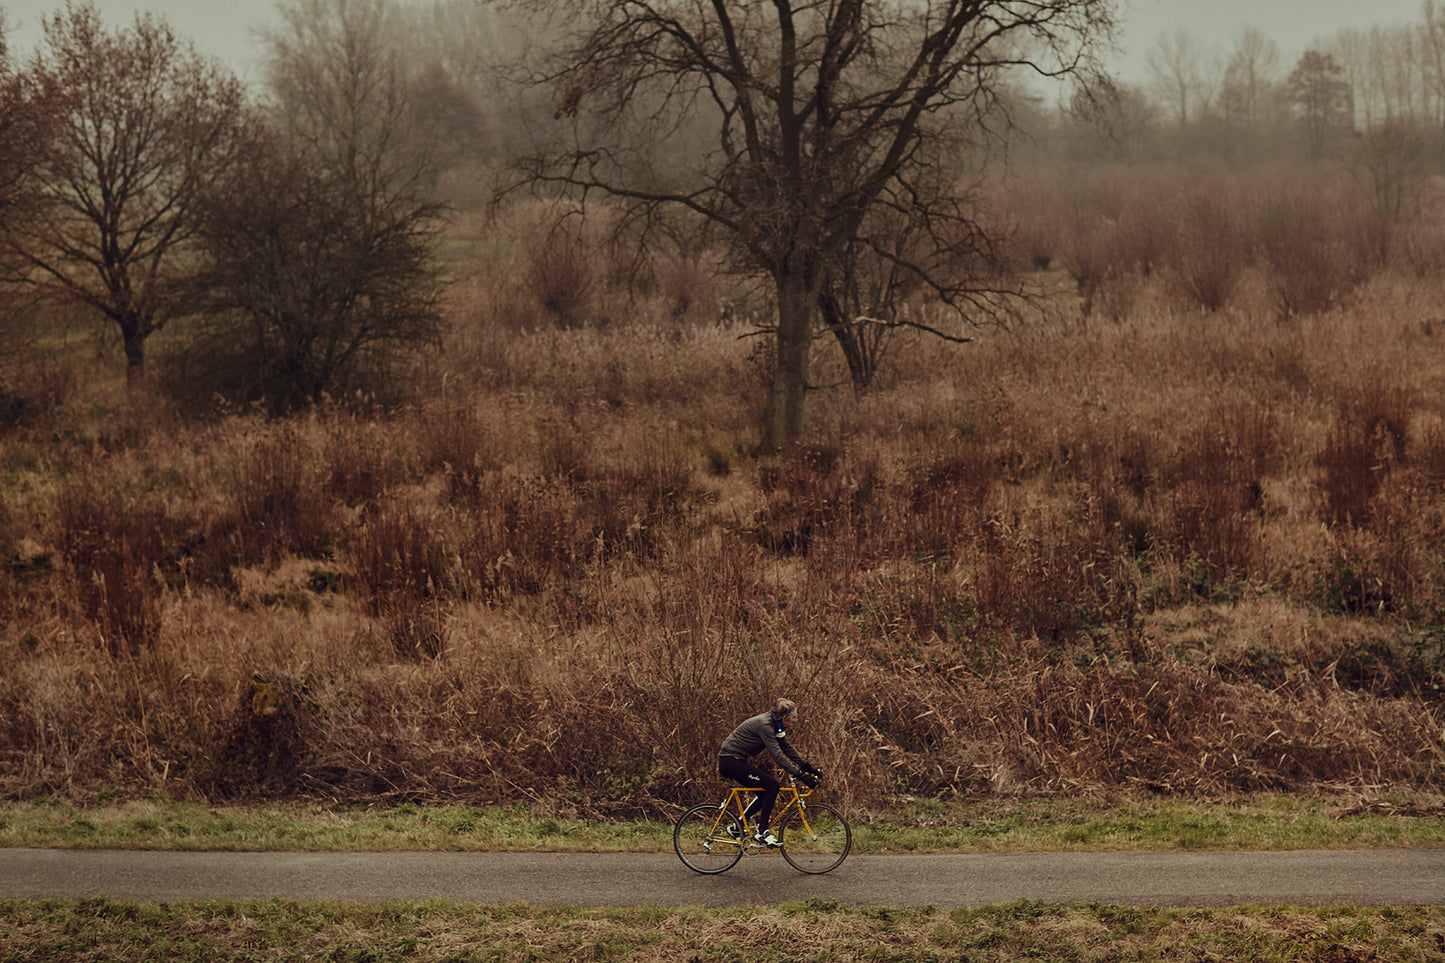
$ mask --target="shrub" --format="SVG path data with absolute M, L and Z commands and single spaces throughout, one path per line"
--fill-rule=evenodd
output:
M 1128 314 L 1142 289 L 1144 282 L 1171 259 L 1174 245 L 1171 195 L 1148 185 L 1129 184 L 1122 176 L 1101 175 L 1080 188 L 1070 215 L 1062 221 L 1063 239 L 1059 249 L 1060 260 L 1076 284 L 1086 318 L 1097 308 L 1110 320 L 1120 320 Z
M 1422 278 L 1437 277 L 1445 273 L 1445 228 L 1435 216 L 1428 219 L 1413 221 L 1399 227 L 1395 235 L 1397 255 L 1416 276 Z
M 1390 384 L 1383 374 L 1366 375 L 1366 382 L 1343 400 L 1335 423 L 1316 461 L 1321 471 L 1321 486 L 1326 518 L 1331 522 L 1360 525 L 1367 522 L 1375 496 L 1388 472 L 1407 453 L 1409 422 L 1413 400 L 1407 390 Z
M 221 799 L 265 795 L 288 795 L 303 790 L 307 771 L 327 739 L 310 686 L 305 679 L 289 672 L 255 673 L 236 695 L 230 713 L 218 719 L 215 742 L 198 762 L 193 778 L 210 797 Z
M 152 648 L 156 641 L 162 620 L 163 564 L 168 561 L 162 554 L 163 516 L 154 509 L 122 498 L 116 493 L 83 485 L 67 489 L 58 500 L 58 532 L 82 613 L 95 626 L 111 655 L 131 654 Z
M 1121 230 L 1116 222 L 1101 221 L 1087 226 L 1083 223 L 1076 223 L 1070 227 L 1062 251 L 1061 259 L 1068 274 L 1074 281 L 1081 300 L 1081 311 L 1087 317 L 1091 315 L 1102 294 L 1111 286 L 1125 286 L 1133 270 L 1133 265 L 1120 262 L 1117 239 Z
M 483 477 L 501 467 L 498 446 L 473 406 L 455 405 L 424 413 L 418 426 L 417 438 L 423 469 L 429 472 L 440 472 L 445 480 L 449 499 L 457 503 L 474 504 L 482 495 L 481 488 Z
M 445 649 L 446 639 L 442 599 L 453 587 L 450 552 L 438 537 L 439 519 L 423 517 L 409 507 L 393 505 L 379 510 L 353 541 L 352 563 L 366 613 L 380 621 L 396 655 L 402 658 L 437 657 Z
M 88 797 L 100 787 L 210 799 L 257 794 L 322 795 L 348 803 L 523 803 L 566 814 L 663 816 L 713 790 L 717 744 L 736 720 L 784 694 L 804 703 L 803 751 L 837 774 L 828 795 L 862 815 L 901 794 L 962 795 L 1433 791 L 1439 781 L 1439 632 L 1445 601 L 1445 437 L 1431 399 L 1437 376 L 1427 292 L 1404 273 L 1369 286 L 1374 302 L 1299 324 L 1260 324 L 1252 272 L 1228 312 L 1205 318 L 1138 310 L 1122 325 L 1077 325 L 1073 307 L 963 347 L 899 337 L 888 383 L 860 396 L 846 390 L 839 361 L 813 369 L 818 396 L 811 439 L 779 456 L 754 456 L 748 414 L 761 408 L 738 327 L 658 329 L 659 305 L 635 325 L 509 331 L 485 373 L 445 357 L 434 396 L 391 412 L 323 409 L 293 421 L 157 422 L 106 379 L 77 380 L 61 405 L 0 435 L 10 599 L 0 641 L 0 792 Z M 108 596 L 79 591 L 110 551 L 144 602 L 136 657 L 104 658 L 73 643 L 104 634 L 126 653 L 125 616 Z M 1130 207 L 1121 193 L 1099 203 L 1116 220 Z
M 589 542 L 593 543 L 592 560 L 604 560 L 624 555 L 648 558 L 665 545 L 670 524 L 690 498 L 690 469 L 682 453 L 671 437 L 645 437 L 638 442 L 642 447 L 638 453 L 619 456 L 614 462 L 573 488 L 578 497 L 579 523 L 587 528 Z
M 356 507 L 374 504 L 395 486 L 410 477 L 407 445 L 400 444 L 387 423 L 361 419 L 353 414 L 341 414 L 325 425 L 323 488 L 347 506 Z M 450 431 L 455 419 L 447 417 L 425 419 L 422 435 L 430 425 L 442 432 Z
M 602 277 L 596 262 L 597 257 L 580 235 L 568 230 L 562 225 L 550 232 L 543 243 L 527 256 L 525 270 L 528 290 L 533 292 L 538 304 L 552 322 L 564 328 L 576 327 L 592 320 L 601 291 Z
M 1264 206 L 1259 215 L 1259 241 L 1267 274 L 1266 281 L 1278 315 L 1283 318 L 1320 313 L 1339 303 L 1369 277 L 1379 260 L 1379 253 L 1370 249 L 1379 222 L 1351 208 L 1347 199 L 1324 192 L 1312 197 L 1286 195 Z
M 1216 186 L 1205 195 L 1194 198 L 1182 213 L 1178 240 L 1168 264 L 1169 273 L 1176 288 L 1201 308 L 1214 313 L 1227 304 L 1237 287 L 1247 262 L 1247 252 L 1236 206 Z
M 997 517 L 990 519 L 977 547 L 983 558 L 977 578 L 977 606 L 980 615 L 1009 631 L 1055 643 L 1068 641 L 1084 630 L 1099 627 L 1132 604 L 1133 582 L 1118 566 L 1122 554 L 1114 533 L 1102 528 L 1091 512 L 1085 525 L 1035 532 Z
M 286 552 L 315 557 L 325 554 L 333 544 L 332 503 L 316 472 L 308 447 L 295 425 L 285 424 L 260 435 L 239 467 L 234 490 L 234 516 L 231 523 L 237 561 L 246 564 L 275 559 Z
M 198 245 L 203 263 L 193 288 L 194 342 L 181 347 L 171 359 L 173 389 L 196 404 L 218 396 L 236 404 L 260 403 L 273 413 L 286 413 L 336 396 L 396 395 L 407 358 L 439 344 L 443 321 L 437 309 L 440 283 L 431 251 L 441 209 L 418 195 L 415 181 L 397 175 L 384 151 L 350 152 L 331 158 L 321 146 L 334 138 L 353 143 L 357 132 L 332 129 L 310 141 L 304 136 L 287 141 L 274 131 L 258 131 L 230 166 L 226 179 L 195 208 Z M 369 110 L 354 107 L 329 118 L 303 111 L 304 122 L 347 125 Z M 394 122 L 388 110 L 374 110 L 365 123 L 385 126 Z M 391 137 L 371 131 L 383 143 Z
M 661 298 L 669 317 L 680 320 L 700 313 L 700 306 L 709 302 L 712 295 L 712 280 L 704 266 L 697 258 L 688 256 L 681 251 L 664 254 L 653 260 L 653 280 L 657 295 Z
M 1180 454 L 1172 503 L 1172 522 L 1166 536 L 1187 555 L 1195 555 L 1202 561 L 1205 576 L 1213 583 L 1224 583 L 1248 575 L 1257 559 L 1261 543 L 1264 481 L 1277 457 L 1279 428 L 1271 411 L 1249 404 L 1217 407 L 1207 420 L 1207 426 L 1188 437 Z
M 954 558 L 964 542 L 977 532 L 984 513 L 986 496 L 1004 477 L 999 458 L 990 448 L 974 438 L 960 438 L 952 441 L 927 462 L 908 468 L 906 504 L 899 513 L 902 531 L 896 532 L 897 541 L 880 546 L 881 551 L 940 559 Z
M 837 537 L 861 524 L 866 503 L 875 495 L 877 465 L 866 461 L 851 466 L 843 449 L 832 445 L 812 445 L 798 448 L 762 462 L 758 468 L 759 487 L 766 497 L 765 504 L 752 520 L 751 529 L 759 544 L 770 551 L 785 556 L 807 556 L 817 541 L 827 537 Z M 859 469 L 857 476 L 849 475 L 849 467 Z
M 463 583 L 485 600 L 499 602 L 544 591 L 550 585 L 567 582 L 579 572 L 588 558 L 589 545 L 585 529 L 580 525 L 578 499 L 572 488 L 560 480 L 498 473 L 487 477 L 479 488 L 483 496 L 464 510 L 456 521 L 459 534 L 458 552 Z

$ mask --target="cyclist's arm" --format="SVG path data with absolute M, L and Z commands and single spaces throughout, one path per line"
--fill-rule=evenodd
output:
M 795 778 L 803 775 L 806 765 L 803 759 L 785 738 L 780 738 L 768 727 L 763 730 L 761 734 L 768 752 L 779 766 Z
M 821 771 L 796 751 L 789 740 L 784 738 L 779 740 L 782 749 L 799 768 L 799 772 L 792 774 L 796 777 L 806 774 L 817 776 L 821 776 Z

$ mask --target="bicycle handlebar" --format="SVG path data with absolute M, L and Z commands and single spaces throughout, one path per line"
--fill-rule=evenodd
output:
M 805 798 L 813 793 L 821 783 L 821 777 L 814 777 L 819 781 L 813 786 L 807 786 L 806 783 L 802 783 L 793 775 L 789 774 L 787 778 L 791 787 L 801 798 Z

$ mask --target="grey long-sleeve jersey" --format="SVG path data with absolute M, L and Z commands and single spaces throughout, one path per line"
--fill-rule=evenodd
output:
M 730 756 L 747 762 L 765 749 L 779 766 L 795 777 L 802 775 L 804 767 L 808 765 L 788 741 L 786 731 L 774 726 L 770 712 L 765 712 L 745 719 L 724 741 L 719 752 L 719 756 Z

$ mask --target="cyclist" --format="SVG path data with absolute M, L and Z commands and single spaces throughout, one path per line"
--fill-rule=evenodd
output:
M 788 741 L 785 725 L 797 719 L 797 706 L 791 699 L 778 699 L 774 709 L 746 718 L 724 741 L 719 752 L 719 774 L 742 784 L 763 789 L 747 806 L 746 815 L 756 823 L 754 841 L 775 849 L 780 843 L 768 828 L 780 784 L 775 777 L 754 765 L 751 760 L 765 749 L 779 766 L 810 788 L 817 785 L 822 772 L 804 759 Z

